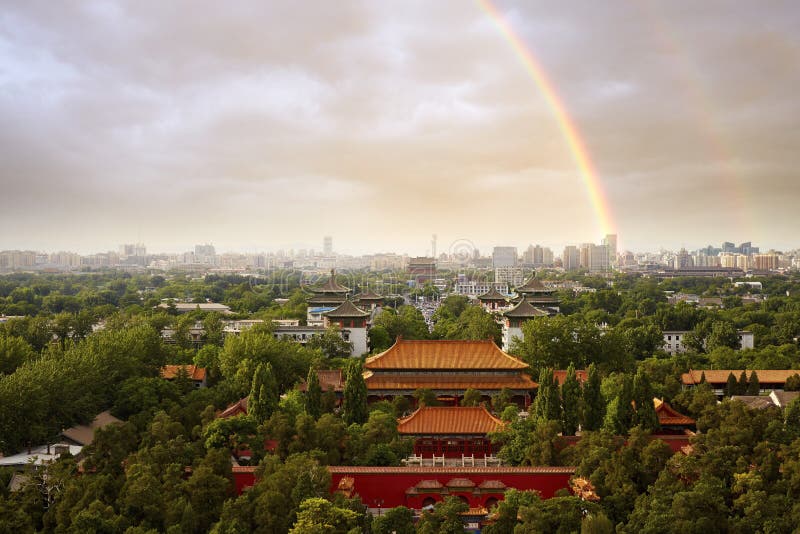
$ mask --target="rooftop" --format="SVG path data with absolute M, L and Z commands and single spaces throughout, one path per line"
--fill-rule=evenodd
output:
M 317 287 L 309 287 L 310 290 L 316 293 L 347 293 L 351 289 L 341 285 L 336 281 L 335 274 L 335 269 L 332 269 L 330 278 L 322 285 Z
M 177 378 L 181 369 L 185 370 L 188 379 L 196 381 L 201 381 L 205 379 L 206 375 L 206 369 L 191 364 L 189 365 L 166 365 L 161 368 L 161 377 L 168 380 Z
M 361 318 L 368 317 L 370 314 L 358 308 L 349 300 L 345 300 L 341 305 L 334 309 L 322 314 L 329 318 Z
M 529 303 L 524 295 L 517 305 L 503 313 L 503 316 L 511 318 L 536 317 L 541 317 L 551 315 L 546 311 L 535 307 Z
M 515 288 L 515 290 L 518 294 L 527 293 L 552 293 L 553 290 L 545 287 L 539 279 L 535 275 L 526 281 L 526 283 L 519 287 Z
M 398 430 L 399 434 L 428 435 L 483 435 L 496 430 L 506 423 L 490 414 L 485 407 L 433 407 L 423 406 L 408 416 L 398 420 Z
M 655 409 L 661 426 L 689 426 L 695 424 L 695 420 L 678 412 L 667 403 L 659 399 L 655 398 L 653 400 Z
M 364 366 L 367 370 L 441 370 L 448 369 L 471 370 L 519 370 L 529 368 L 528 364 L 504 352 L 491 340 L 475 340 L 471 341 L 451 340 L 406 340 L 398 338 L 394 345 L 382 353 L 367 359 Z
M 702 375 L 705 374 L 706 383 L 715 384 L 726 384 L 729 374 L 733 374 L 738 381 L 743 369 L 737 370 L 691 370 L 681 375 L 681 380 L 684 385 L 695 385 L 700 384 Z M 783 384 L 791 376 L 800 374 L 800 370 L 755 370 L 757 376 L 760 384 Z M 744 370 L 748 379 L 754 370 Z
M 502 301 L 504 302 L 508 300 L 508 297 L 497 291 L 495 287 L 492 287 L 489 291 L 481 295 L 477 296 L 477 299 L 483 301 Z
M 97 415 L 89 425 L 77 425 L 62 431 L 62 436 L 80 445 L 91 445 L 93 441 L 95 429 L 102 428 L 108 425 L 121 423 L 122 421 L 111 415 L 109 411 L 104 411 Z

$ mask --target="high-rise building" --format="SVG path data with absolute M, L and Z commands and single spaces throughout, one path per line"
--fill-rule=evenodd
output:
M 333 254 L 332 237 L 330 236 L 325 236 L 323 239 L 323 255 L 326 256 L 330 256 Z
M 493 268 L 510 267 L 516 267 L 518 262 L 517 247 L 497 246 L 493 250 L 492 261 L 493 259 Z
M 609 259 L 608 247 L 605 245 L 599 245 L 589 244 L 588 257 L 588 267 L 590 272 L 604 272 L 609 270 L 611 266 Z
M 681 249 L 675 257 L 674 260 L 674 269 L 684 269 L 693 266 L 693 262 L 692 258 L 688 253 L 685 248 L 681 248 Z
M 616 266 L 617 260 L 617 234 L 607 234 L 602 241 L 602 245 L 606 247 L 608 252 L 609 258 L 609 266 Z
M 580 268 L 580 256 L 578 248 L 575 246 L 566 246 L 563 253 L 562 260 L 562 264 L 565 271 L 575 270 Z

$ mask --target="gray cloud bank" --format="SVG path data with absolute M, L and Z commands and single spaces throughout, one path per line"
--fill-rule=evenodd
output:
M 519 59 L 487 13 L 471 2 L 17 2 L 4 6 L 0 18 L 0 248 L 92 249 L 113 247 L 123 241 L 142 240 L 154 249 L 178 249 L 210 240 L 225 248 L 251 250 L 297 242 L 317 243 L 323 234 L 335 235 L 337 248 L 358 252 L 394 249 L 422 253 L 434 231 L 445 241 L 464 237 L 483 244 L 559 243 L 598 240 L 602 231 L 576 166 L 551 112 Z M 498 7 L 549 74 L 582 134 L 602 179 L 622 244 L 639 248 L 748 239 L 776 247 L 800 246 L 800 181 L 796 171 L 800 134 L 800 33 L 800 10 L 795 2 L 497 2 Z

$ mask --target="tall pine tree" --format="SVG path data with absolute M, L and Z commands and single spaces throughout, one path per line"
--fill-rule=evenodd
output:
M 659 424 L 658 417 L 655 410 L 653 393 L 649 378 L 643 372 L 639 371 L 635 376 L 633 381 L 634 401 L 636 410 L 633 420 L 633 425 L 638 425 L 647 430 L 655 430 L 659 428 Z
M 751 373 L 748 384 L 747 395 L 757 396 L 760 392 L 760 385 L 759 380 L 757 374 L 754 369 Z
M 534 409 L 535 416 L 538 421 L 551 420 L 560 422 L 561 418 L 561 412 L 560 397 L 557 383 L 555 380 L 552 368 L 544 368 L 540 373 L 539 381 Z
M 322 410 L 322 391 L 316 367 L 312 367 L 309 371 L 306 382 L 306 391 L 305 404 L 306 412 L 316 420 L 320 417 Z
M 247 407 L 248 415 L 252 416 L 258 423 L 262 423 L 269 418 L 278 406 L 279 398 L 279 394 L 276 380 L 270 363 L 258 364 L 253 377 L 250 394 Z
M 746 395 L 748 387 L 748 380 L 747 375 L 745 370 L 742 370 L 738 382 L 736 390 L 736 395 Z
M 738 386 L 736 379 L 732 372 L 730 372 L 727 378 L 726 384 L 724 388 L 724 396 L 729 397 L 737 394 L 737 390 Z
M 589 366 L 587 373 L 587 380 L 583 388 L 583 404 L 581 426 L 583 430 L 590 431 L 595 431 L 602 427 L 605 415 L 606 405 L 601 392 L 601 377 L 594 363 Z
M 581 387 L 580 383 L 577 378 L 573 363 L 570 364 L 567 371 L 567 375 L 561 389 L 562 411 L 562 431 L 563 435 L 575 435 L 579 425 L 580 417 Z
M 354 423 L 359 424 L 364 424 L 368 418 L 367 403 L 367 390 L 362 371 L 361 363 L 358 361 L 351 361 L 346 369 L 344 390 L 343 395 L 343 419 L 349 425 Z
M 633 407 L 633 381 L 630 375 L 626 374 L 623 378 L 621 390 L 613 402 L 613 410 L 608 413 L 606 423 L 609 430 L 616 434 L 621 435 L 626 434 L 632 425 L 634 412 Z

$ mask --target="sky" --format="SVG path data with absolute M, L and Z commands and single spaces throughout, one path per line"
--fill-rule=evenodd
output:
M 429 254 L 432 233 L 438 234 L 438 253 L 472 245 L 488 252 L 493 245 L 543 244 L 559 252 L 566 243 L 599 242 L 607 230 L 618 234 L 621 248 L 644 251 L 747 241 L 763 248 L 790 249 L 800 247 L 800 97 L 800 5 L 795 1 L 500 1 L 487 5 L 466 0 L 205 2 L 197 1 L 62 2 L 23 0 L 4 2 L 0 23 L 0 249 L 114 251 L 120 243 L 144 242 L 150 251 L 180 251 L 211 242 L 221 251 L 259 252 L 290 248 L 322 248 L 323 235 L 331 235 L 337 252 L 356 254 L 384 251 Z M 548 78 L 594 165 L 598 190 L 605 196 L 609 222 L 605 225 L 551 104 L 501 25 L 508 26 Z

